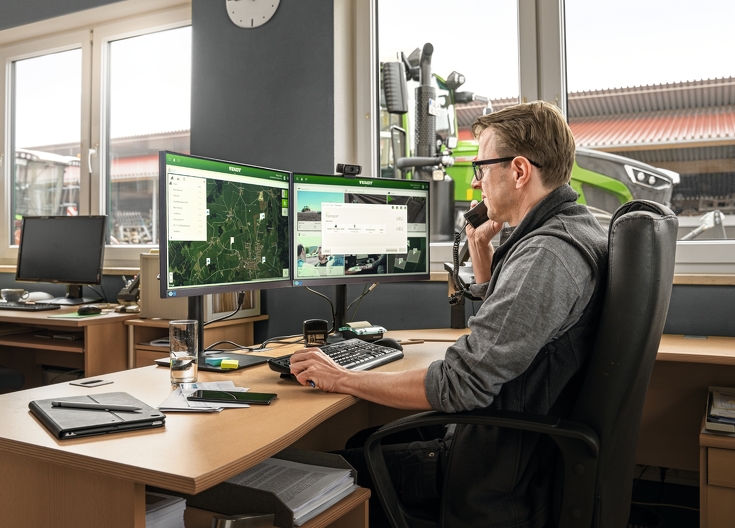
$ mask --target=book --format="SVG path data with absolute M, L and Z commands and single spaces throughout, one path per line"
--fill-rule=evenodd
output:
M 735 433 L 735 389 L 719 387 L 710 387 L 707 401 L 705 425 L 705 430 L 709 432 L 721 433 Z
M 84 395 L 31 401 L 28 408 L 50 432 L 59 439 L 67 439 L 134 430 L 163 427 L 165 423 L 165 414 L 125 392 L 114 392 L 90 395 Z M 89 403 L 106 405 L 121 405 L 138 407 L 142 410 L 135 412 L 129 412 L 99 409 L 82 409 L 52 406 L 52 402 Z

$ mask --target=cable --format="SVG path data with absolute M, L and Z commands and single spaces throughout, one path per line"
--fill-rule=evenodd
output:
M 332 329 L 328 331 L 331 334 L 336 331 L 336 315 L 334 305 L 329 297 L 305 285 L 306 290 L 327 300 L 328 304 L 329 302 L 332 318 Z
M 643 475 L 650 467 L 651 466 L 646 465 L 642 470 L 639 475 L 635 480 L 633 484 L 633 487 L 635 487 L 641 479 Z
M 449 302 L 451 306 L 458 305 L 465 292 L 465 290 L 459 278 L 459 247 L 461 239 L 461 234 L 466 228 L 468 222 L 466 222 L 460 231 L 456 231 L 454 235 L 453 252 L 453 272 L 452 276 L 455 288 L 455 292 L 450 297 Z
M 239 312 L 242 304 L 244 300 L 245 292 L 241 290 L 238 294 L 236 308 L 234 311 L 224 316 L 203 323 L 203 327 L 213 323 L 227 319 L 233 316 Z
M 233 345 L 233 348 L 223 349 L 222 351 L 238 350 L 253 351 L 258 348 L 254 346 L 244 346 L 228 340 L 222 340 L 211 344 L 204 349 L 205 352 L 210 351 L 215 347 L 222 344 L 228 344 Z
M 303 334 L 292 334 L 294 335 L 279 336 L 267 339 L 261 343 L 258 347 L 254 347 L 253 351 L 261 350 L 268 344 L 274 342 L 292 344 L 297 343 L 303 340 Z M 300 338 L 294 341 L 285 341 L 286 339 Z
M 699 512 L 699 508 L 690 507 L 686 506 L 672 504 L 662 503 L 648 503 L 644 502 L 632 501 L 631 504 L 646 506 L 667 507 L 685 509 L 687 510 Z
M 345 311 L 347 313 L 352 305 L 356 302 L 358 303 L 349 321 L 354 321 L 357 311 L 361 302 L 363 298 L 375 288 L 380 283 L 373 283 L 368 289 L 367 285 L 363 288 L 363 293 L 348 305 Z

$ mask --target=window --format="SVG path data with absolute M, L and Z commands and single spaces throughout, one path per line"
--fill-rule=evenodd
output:
M 581 0 L 566 0 L 566 31 L 569 122 L 579 146 L 590 149 L 591 155 L 585 160 L 578 160 L 579 165 L 597 175 L 598 182 L 582 190 L 595 203 L 603 203 L 605 183 L 616 179 L 625 185 L 634 198 L 646 198 L 669 203 L 679 218 L 679 241 L 692 241 L 678 244 L 677 260 L 694 264 L 705 259 L 718 263 L 733 262 L 735 231 L 735 67 L 725 51 L 732 48 L 729 21 L 735 17 L 735 3 L 723 1 L 663 3 L 607 0 L 592 3 Z M 712 265 L 702 267 L 691 271 L 715 271 Z M 647 170 L 642 162 L 663 171 Z M 609 153 L 629 160 L 612 158 Z
M 456 164 L 445 168 L 454 183 L 454 195 L 450 197 L 462 211 L 466 210 L 469 200 L 480 198 L 479 192 L 471 190 L 472 170 L 470 162 L 477 154 L 477 144 L 471 133 L 471 123 L 490 105 L 497 109 L 517 102 L 519 91 L 519 64 L 517 0 L 466 0 L 449 3 L 438 0 L 378 0 L 377 13 L 379 68 L 383 63 L 401 61 L 401 54 L 405 55 L 408 68 L 415 68 L 415 74 L 408 84 L 408 112 L 404 114 L 388 114 L 384 97 L 381 93 L 379 142 L 381 175 L 393 176 L 395 159 L 407 156 L 425 156 L 437 150 L 432 142 L 443 141 L 442 150 L 451 149 Z M 428 42 L 434 47 L 430 57 L 434 101 L 424 101 L 424 95 L 419 95 L 420 103 L 416 104 L 419 82 L 419 63 L 423 48 Z M 435 138 L 416 132 L 425 126 L 422 121 L 416 123 L 417 115 L 427 103 L 435 120 Z M 441 222 L 445 229 L 432 235 L 432 241 L 451 240 L 455 222 L 450 218 L 448 222 Z M 405 141 L 396 140 L 396 127 L 405 131 Z M 458 142 L 455 147 L 449 138 L 455 138 Z
M 81 29 L 49 38 L 42 38 L 0 47 L 0 100 L 7 102 L 0 110 L 0 116 L 9 126 L 0 131 L 0 155 L 10 163 L 4 163 L 5 198 L 0 227 L 3 242 L 0 252 L 4 263 L 14 264 L 19 222 L 26 215 L 71 215 L 108 214 L 108 248 L 106 252 L 106 266 L 137 266 L 142 246 L 157 244 L 158 150 L 168 150 L 189 153 L 191 52 L 190 7 L 183 7 L 127 18 L 107 24 L 97 21 Z M 155 9 L 155 1 L 144 8 Z

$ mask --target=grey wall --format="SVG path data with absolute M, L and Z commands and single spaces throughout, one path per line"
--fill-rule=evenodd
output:
M 192 7 L 192 93 L 191 150 L 192 154 L 289 170 L 307 172 L 333 172 L 334 114 L 334 83 L 333 2 L 324 0 L 282 0 L 274 17 L 263 26 L 252 29 L 239 28 L 228 19 L 223 2 L 208 0 L 194 0 Z
M 0 30 L 6 29 L 77 12 L 83 10 L 114 3 L 122 0 L 26 0 L 0 0 Z

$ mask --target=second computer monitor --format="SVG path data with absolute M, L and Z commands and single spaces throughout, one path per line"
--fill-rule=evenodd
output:
M 294 213 L 294 286 L 421 280 L 429 279 L 429 182 L 412 180 L 360 178 L 294 173 L 292 202 Z

